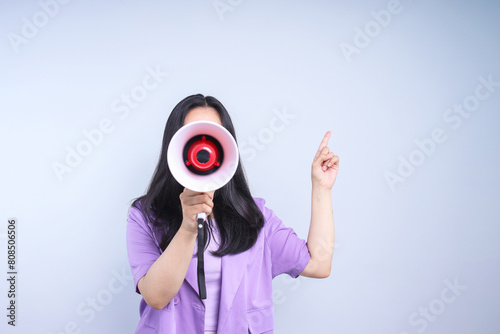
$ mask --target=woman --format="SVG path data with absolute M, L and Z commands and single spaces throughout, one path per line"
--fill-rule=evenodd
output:
M 252 197 L 240 162 L 234 176 L 224 187 L 209 193 L 198 193 L 182 187 L 172 176 L 167 163 L 167 148 L 175 132 L 186 124 L 201 120 L 214 122 L 226 128 L 236 140 L 236 135 L 229 115 L 223 105 L 215 98 L 199 94 L 190 96 L 178 103 L 168 118 L 159 161 L 146 194 L 136 199 L 130 208 L 127 229 L 128 256 L 136 286 L 136 292 L 142 295 L 140 306 L 140 321 L 135 333 L 182 333 L 191 334 L 216 333 L 220 334 L 251 333 L 273 333 L 272 278 L 284 272 L 295 278 L 299 275 L 316 278 L 325 278 L 330 274 L 334 242 L 334 227 L 331 197 L 331 189 L 335 181 L 339 164 L 339 157 L 330 152 L 327 145 L 331 132 L 325 135 L 313 160 L 311 173 L 312 183 L 311 221 L 307 243 L 298 237 L 291 228 L 285 227 L 279 218 L 266 206 L 264 199 Z M 204 251 L 207 298 L 203 300 L 199 297 L 196 277 L 197 229 L 196 215 L 200 212 L 207 212 L 208 235 Z

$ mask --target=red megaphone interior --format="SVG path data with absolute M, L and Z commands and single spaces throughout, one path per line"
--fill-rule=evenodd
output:
M 219 150 L 216 144 L 205 136 L 202 136 L 201 140 L 197 140 L 191 144 L 188 148 L 186 165 L 194 167 L 197 170 L 202 172 L 211 170 L 212 168 L 220 166 L 219 159 Z

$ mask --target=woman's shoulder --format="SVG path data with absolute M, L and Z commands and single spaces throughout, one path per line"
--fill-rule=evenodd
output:
M 144 209 L 143 200 L 144 199 L 140 198 L 134 201 L 133 201 L 128 210 L 128 219 L 129 223 L 132 222 L 137 224 L 143 227 L 143 228 L 148 227 L 146 228 L 151 229 L 151 226 L 150 219 L 147 219 L 145 210 Z
M 158 226 L 154 226 L 144 209 L 143 200 L 139 199 L 134 201 L 129 208 L 128 213 L 128 229 L 130 232 L 130 234 L 137 233 L 142 234 L 147 233 L 155 242 L 159 249 L 159 240 L 161 240 L 161 230 Z
M 133 215 L 135 216 L 140 215 L 144 215 L 143 204 L 143 199 L 140 198 L 133 201 L 128 210 L 128 212 L 129 216 Z
M 256 204 L 261 210 L 261 212 L 264 207 L 265 207 L 265 203 L 266 203 L 265 199 L 264 199 L 260 197 L 253 197 L 253 199 Z
M 283 223 L 276 215 L 273 210 L 269 208 L 266 204 L 266 200 L 260 197 L 253 197 L 256 204 L 262 213 L 264 220 L 264 224 L 263 229 L 266 235 L 270 235 L 275 230 Z
M 255 203 L 259 209 L 261 211 L 265 221 L 267 221 L 273 213 L 274 212 L 270 209 L 268 207 L 266 204 L 266 200 L 260 197 L 253 197 L 253 199 Z

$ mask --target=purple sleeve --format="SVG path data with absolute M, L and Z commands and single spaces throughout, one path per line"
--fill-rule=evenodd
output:
M 156 260 L 161 255 L 161 251 L 155 238 L 152 230 L 146 221 L 143 214 L 135 207 L 129 208 L 126 237 L 128 258 L 135 284 L 137 293 L 140 293 L 137 285 L 139 280 L 146 274 L 150 267 Z
M 258 198 L 254 199 L 264 215 L 265 223 L 264 228 L 266 235 L 266 239 L 271 251 L 272 269 L 272 274 L 273 278 L 278 275 L 286 273 L 295 279 L 303 271 L 309 262 L 310 258 L 310 254 L 306 243 L 303 239 L 299 238 L 292 228 L 286 227 L 281 220 L 275 215 L 273 211 L 265 206 L 265 200 Z

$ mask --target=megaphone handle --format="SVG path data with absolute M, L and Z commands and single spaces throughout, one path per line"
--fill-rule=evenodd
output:
M 206 299 L 205 273 L 204 272 L 204 253 L 205 235 L 204 222 L 207 216 L 204 212 L 198 214 L 197 218 L 198 228 L 198 244 L 197 261 L 198 259 L 197 268 L 197 274 L 199 293 L 200 299 Z
M 197 217 L 197 219 L 198 223 L 201 218 L 203 222 L 204 221 L 207 219 L 207 214 L 204 212 L 202 212 L 198 214 Z

